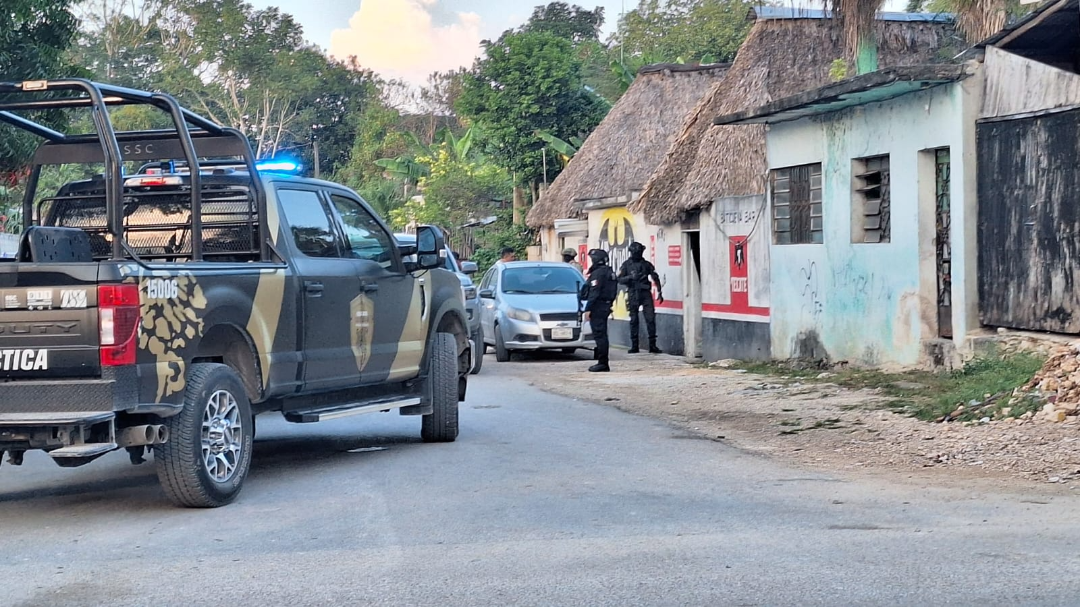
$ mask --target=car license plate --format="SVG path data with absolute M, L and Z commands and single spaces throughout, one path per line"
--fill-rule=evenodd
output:
M 574 336 L 573 335 L 573 328 L 552 328 L 552 339 L 557 340 L 572 340 Z

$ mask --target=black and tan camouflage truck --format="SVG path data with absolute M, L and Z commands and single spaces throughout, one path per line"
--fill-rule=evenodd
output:
M 370 412 L 394 411 L 421 418 L 421 437 L 427 441 L 454 441 L 458 433 L 458 402 L 464 398 L 475 346 L 469 341 L 459 279 L 442 268 L 444 245 L 439 229 L 419 227 L 415 246 L 400 246 L 385 225 L 357 194 L 337 184 L 261 170 L 244 135 L 187 111 L 167 96 L 71 79 L 0 84 L 0 123 L 40 137 L 22 206 L 25 225 L 17 257 L 0 262 L 0 453 L 17 466 L 27 450 L 45 450 L 61 467 L 81 466 L 110 451 L 125 448 L 135 464 L 151 451 L 165 495 L 181 506 L 214 507 L 234 500 L 249 470 L 257 414 L 276 411 L 292 422 L 305 423 Z M 133 132 L 115 132 L 109 112 L 131 103 L 159 108 L 173 128 Z M 82 135 L 65 134 L 43 125 L 37 116 L 62 109 L 90 113 L 95 132 Z M 38 192 L 43 168 L 79 164 L 90 169 L 87 178 L 65 183 L 58 191 Z

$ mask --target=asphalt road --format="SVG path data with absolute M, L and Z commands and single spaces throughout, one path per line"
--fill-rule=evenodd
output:
M 985 493 L 964 488 L 936 489 L 807 473 L 599 405 L 553 397 L 503 374 L 493 360 L 472 382 L 458 443 L 428 446 L 419 442 L 419 419 L 386 414 L 304 426 L 289 425 L 277 417 L 261 418 L 252 473 L 238 502 L 217 510 L 180 510 L 165 504 L 150 463 L 133 468 L 123 454 L 113 454 L 81 469 L 61 470 L 40 454 L 29 454 L 23 467 L 0 466 L 0 605 L 545 605 L 1075 605 L 1080 603 L 1080 518 L 1075 497 Z

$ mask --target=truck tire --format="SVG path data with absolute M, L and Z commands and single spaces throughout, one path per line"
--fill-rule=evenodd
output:
M 470 371 L 470 374 L 474 375 L 479 373 L 482 368 L 484 355 L 486 352 L 486 346 L 483 341 L 484 337 L 482 327 L 478 327 L 474 335 L 473 340 L 475 347 L 477 351 L 474 354 L 474 359 L 473 366 Z
M 511 353 L 506 347 L 500 326 L 496 325 L 495 324 L 495 346 L 496 360 L 499 362 L 509 362 Z
M 432 413 L 422 416 L 421 438 L 426 442 L 453 442 L 458 437 L 458 379 L 457 342 L 453 334 L 440 332 L 435 335 L 431 348 L 428 377 L 426 381 L 426 397 L 432 405 Z
M 178 506 L 207 508 L 226 505 L 236 498 L 249 471 L 253 446 L 254 426 L 249 402 L 241 380 L 231 368 L 223 364 L 199 363 L 188 368 L 183 408 L 180 413 L 165 420 L 170 436 L 168 442 L 154 447 L 154 457 L 159 480 L 168 498 Z

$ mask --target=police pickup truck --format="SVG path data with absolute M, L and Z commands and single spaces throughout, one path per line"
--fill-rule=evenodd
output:
M 459 279 L 444 269 L 442 233 L 433 227 L 418 228 L 416 243 L 403 247 L 359 195 L 340 185 L 261 170 L 244 135 L 187 111 L 168 96 L 72 79 L 0 84 L 0 122 L 40 137 L 23 205 L 24 228 L 18 258 L 0 264 L 0 454 L 18 466 L 27 450 L 44 450 L 61 467 L 81 466 L 113 450 L 126 449 L 135 464 L 151 451 L 165 496 L 182 507 L 217 507 L 235 499 L 249 470 L 257 414 L 277 410 L 290 422 L 307 423 L 365 413 L 392 411 L 419 417 L 424 441 L 454 441 L 458 433 L 458 402 L 464 398 L 473 355 Z M 108 115 L 111 105 L 149 104 L 171 117 L 173 129 L 116 133 Z M 36 109 L 89 109 L 96 132 L 85 135 L 66 135 L 31 119 Z M 65 185 L 56 192 L 36 192 L 43 166 L 88 164 L 101 174 Z

